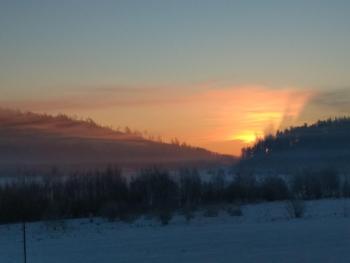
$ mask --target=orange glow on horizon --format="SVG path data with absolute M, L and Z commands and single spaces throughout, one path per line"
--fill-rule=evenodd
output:
M 253 131 L 248 131 L 250 132 L 243 132 L 236 135 L 232 136 L 231 140 L 239 140 L 247 144 L 250 144 L 255 142 L 259 136 Z
M 227 143 L 227 149 L 223 146 L 216 148 L 211 145 L 210 149 L 217 150 L 221 152 L 239 155 L 242 147 L 253 144 L 259 138 L 261 138 L 268 134 L 273 134 L 279 129 L 296 124 L 298 117 L 312 94 L 306 91 L 300 91 L 296 89 L 275 89 L 259 86 L 250 86 L 248 87 L 241 87 L 229 89 L 212 90 L 203 95 L 199 100 L 203 103 L 202 107 L 208 109 L 208 113 L 215 125 L 216 132 L 209 139 L 213 141 L 218 141 L 223 140 L 227 142 L 232 141 L 241 146 L 233 149 L 232 144 Z
M 128 92 L 124 88 L 121 93 L 117 88 L 114 92 L 108 90 L 108 97 L 104 92 L 83 94 L 76 97 L 70 97 L 66 100 L 58 98 L 41 102 L 29 102 L 20 108 L 29 109 L 37 107 L 39 112 L 60 113 L 90 117 L 100 123 L 116 127 L 123 127 L 127 126 L 142 131 L 147 130 L 150 134 L 161 135 L 164 141 L 168 141 L 176 136 L 180 141 L 221 153 L 239 155 L 242 148 L 255 142 L 257 138 L 274 133 L 279 129 L 298 124 L 298 117 L 313 94 L 310 90 L 291 88 L 271 88 L 263 86 L 240 86 L 224 87 L 202 86 L 190 91 L 192 88 L 186 89 L 176 88 L 149 90 L 147 87 Z

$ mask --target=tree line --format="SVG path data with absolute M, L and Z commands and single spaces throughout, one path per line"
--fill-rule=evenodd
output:
M 181 212 L 188 220 L 192 217 L 194 212 L 198 209 L 210 206 L 217 206 L 224 203 L 235 204 L 239 203 L 296 199 L 309 199 L 350 197 L 350 186 L 347 180 L 343 179 L 335 169 L 330 168 L 317 171 L 307 170 L 293 176 L 289 182 L 277 176 L 268 176 L 258 179 L 252 174 L 238 173 L 228 181 L 223 170 L 219 170 L 208 180 L 204 180 L 196 169 L 182 169 L 176 176 L 171 174 L 166 170 L 155 168 L 143 170 L 136 176 L 129 178 L 123 176 L 120 169 L 109 167 L 102 171 L 90 172 L 77 172 L 68 176 L 61 176 L 55 169 L 48 175 L 39 177 L 34 175 L 22 176 L 15 180 L 0 184 L 0 223 L 8 223 L 24 221 L 53 220 L 69 218 L 94 217 L 103 217 L 113 220 L 131 221 L 139 216 L 148 214 L 156 217 L 164 224 L 168 223 L 175 212 Z

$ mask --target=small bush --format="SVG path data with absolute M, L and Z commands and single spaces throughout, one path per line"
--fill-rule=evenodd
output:
M 182 214 L 183 214 L 185 218 L 188 223 L 193 219 L 194 219 L 195 215 L 195 207 L 194 207 L 190 205 L 185 205 L 182 210 Z
M 163 210 L 158 213 L 158 217 L 160 221 L 163 226 L 168 225 L 171 220 L 173 216 L 172 211 L 170 210 L 164 210 L 166 209 Z
M 305 210 L 305 204 L 303 200 L 299 199 L 292 199 L 287 202 L 287 210 L 290 217 L 291 218 L 301 218 L 304 216 Z

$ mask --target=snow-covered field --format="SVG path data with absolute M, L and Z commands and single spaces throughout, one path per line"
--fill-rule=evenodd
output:
M 27 235 L 28 263 L 66 263 L 135 262 L 177 262 L 270 262 L 350 262 L 350 200 L 323 200 L 307 202 L 304 219 L 289 219 L 285 203 L 279 202 L 250 205 L 243 207 L 243 217 L 232 217 L 223 212 L 217 217 L 208 218 L 198 214 L 194 220 L 187 224 L 182 216 L 176 216 L 168 226 L 162 226 L 154 220 L 142 218 L 131 224 L 116 222 L 109 223 L 102 219 L 95 219 L 90 223 L 88 219 L 72 220 L 66 222 L 66 230 L 57 232 L 50 230 L 42 223 L 27 224 Z M 21 225 L 1 225 L 0 230 L 0 263 L 16 263 L 23 262 Z

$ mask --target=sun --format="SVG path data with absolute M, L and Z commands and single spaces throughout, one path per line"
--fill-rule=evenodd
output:
M 231 137 L 231 139 L 236 140 L 238 140 L 243 141 L 243 142 L 248 144 L 253 143 L 257 140 L 258 136 L 258 134 L 254 132 L 243 132 L 239 134 L 237 134 Z

